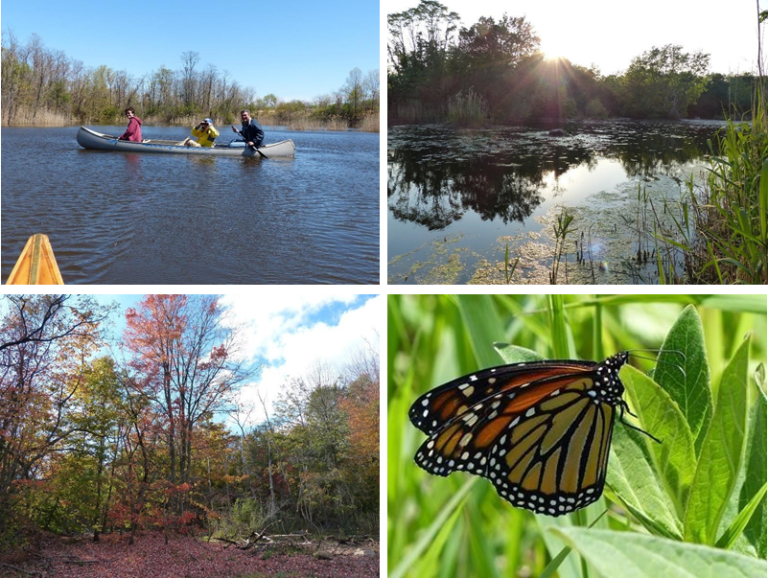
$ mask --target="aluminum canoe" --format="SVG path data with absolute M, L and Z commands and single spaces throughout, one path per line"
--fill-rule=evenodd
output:
M 262 146 L 256 151 L 247 147 L 231 148 L 224 146 L 216 146 L 211 148 L 179 146 L 178 141 L 156 140 L 146 140 L 141 143 L 121 140 L 113 136 L 97 132 L 83 126 L 77 132 L 77 141 L 80 146 L 87 149 L 141 153 L 157 153 L 214 156 L 235 156 L 250 157 L 259 156 L 267 158 L 282 158 L 295 157 L 295 146 L 292 140 L 287 140 Z

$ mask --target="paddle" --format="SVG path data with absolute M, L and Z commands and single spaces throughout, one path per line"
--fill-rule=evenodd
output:
M 246 146 L 252 150 L 256 151 L 261 157 L 266 159 L 269 158 L 254 145 L 249 145 L 246 139 Z M 246 137 L 242 134 L 242 131 L 237 129 L 233 124 L 232 127 L 245 141 Z

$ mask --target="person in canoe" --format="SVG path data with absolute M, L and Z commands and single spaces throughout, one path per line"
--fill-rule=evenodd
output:
M 129 120 L 127 130 L 122 135 L 118 137 L 118 140 L 125 140 L 135 142 L 142 142 L 142 137 L 141 128 L 142 122 L 140 118 L 135 115 L 135 110 L 131 107 L 125 109 L 125 115 Z
M 249 110 L 242 110 L 241 112 L 242 130 L 238 130 L 235 126 L 232 126 L 233 131 L 241 135 L 249 147 L 257 148 L 261 147 L 264 139 L 264 132 L 260 124 L 255 119 L 251 118 Z
M 205 147 L 210 148 L 214 146 L 215 138 L 219 136 L 220 133 L 214 128 L 212 118 L 206 118 L 193 128 L 191 132 L 192 136 L 197 138 L 197 142 L 188 137 L 180 144 L 184 146 L 193 147 Z

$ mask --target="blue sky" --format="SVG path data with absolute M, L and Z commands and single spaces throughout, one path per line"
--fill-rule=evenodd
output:
M 223 323 L 237 325 L 242 331 L 238 356 L 262 367 L 261 371 L 252 382 L 244 385 L 239 394 L 242 404 L 254 406 L 252 420 L 257 423 L 264 418 L 257 393 L 265 398 L 270 408 L 290 378 L 309 378 L 318 363 L 324 363 L 340 375 L 353 356 L 369 349 L 379 350 L 379 337 L 386 331 L 383 323 L 386 297 L 377 295 L 359 295 L 330 288 L 312 288 L 305 291 L 287 291 L 283 289 L 262 288 L 259 292 L 222 294 L 221 302 L 231 314 Z M 137 306 L 144 295 L 92 295 L 101 304 L 107 305 L 117 302 L 121 311 L 112 316 L 113 325 L 112 336 L 119 341 L 125 326 L 125 313 L 127 308 Z
M 3 35 L 10 30 L 23 43 L 35 32 L 46 47 L 59 50 L 90 67 L 105 65 L 115 70 L 124 70 L 137 77 L 153 72 L 163 65 L 176 71 L 181 68 L 181 53 L 194 50 L 200 54 L 200 70 L 212 64 L 243 86 L 253 88 L 259 97 L 271 93 L 285 100 L 296 99 L 308 100 L 335 91 L 343 85 L 350 71 L 357 66 L 365 73 L 379 68 L 379 3 L 368 0 L 333 0 L 329 2 L 311 2 L 307 0 L 280 0 L 272 2 L 234 0 L 222 2 L 192 0 L 136 1 L 130 3 L 83 0 L 61 3 L 38 0 L 3 0 L 1 11 Z

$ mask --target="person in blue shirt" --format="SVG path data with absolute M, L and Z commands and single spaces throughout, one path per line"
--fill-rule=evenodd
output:
M 253 147 L 257 148 L 261 147 L 264 139 L 264 132 L 260 124 L 255 119 L 251 118 L 249 110 L 241 110 L 242 130 L 238 130 L 235 126 L 232 126 L 233 131 L 241 135 L 249 147 Z

